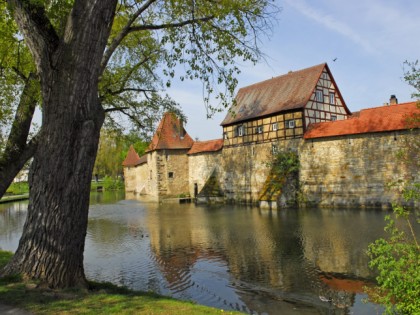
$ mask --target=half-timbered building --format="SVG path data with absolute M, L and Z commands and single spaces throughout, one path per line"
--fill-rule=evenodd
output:
M 284 75 L 280 76 L 242 88 L 238 92 L 235 102 L 222 122 L 224 143 L 224 147 L 265 142 L 282 139 L 302 138 L 309 125 L 314 123 L 346 119 L 351 113 L 347 107 L 344 100 L 326 63 L 297 71 L 291 71 Z

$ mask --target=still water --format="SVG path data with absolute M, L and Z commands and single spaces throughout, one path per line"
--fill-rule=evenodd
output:
M 87 277 L 99 281 L 108 281 L 134 289 L 154 292 L 228 310 L 234 309 L 253 314 L 378 314 L 381 310 L 377 305 L 361 302 L 364 297 L 362 286 L 371 282 L 374 276 L 367 266 L 368 259 L 365 252 L 369 243 L 383 234 L 385 212 L 370 210 L 293 209 L 276 211 L 240 206 L 197 206 L 193 204 L 159 204 L 136 200 L 125 200 L 124 195 L 112 193 L 92 194 L 85 254 L 85 269 Z M 17 247 L 27 211 L 27 201 L 0 205 L 0 248 L 14 251 Z

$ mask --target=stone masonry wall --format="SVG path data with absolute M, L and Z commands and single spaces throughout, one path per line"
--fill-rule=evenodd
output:
M 269 174 L 269 169 L 267 165 L 272 159 L 272 145 L 277 144 L 279 150 L 298 149 L 300 164 L 299 181 L 302 199 L 307 205 L 357 207 L 361 206 L 372 207 L 390 207 L 392 202 L 401 201 L 399 192 L 400 187 L 389 188 L 389 184 L 403 181 L 408 179 L 420 181 L 420 173 L 418 169 L 409 168 L 397 159 L 397 153 L 410 142 L 410 137 L 418 137 L 420 132 L 416 130 L 414 134 L 410 131 L 404 131 L 370 134 L 352 135 L 340 137 L 308 140 L 298 139 L 251 145 L 224 148 L 222 152 L 222 167 L 220 171 L 220 184 L 223 189 L 227 201 L 253 203 L 258 203 L 265 182 Z M 194 167 L 189 173 L 195 173 Z
M 415 179 L 420 180 L 419 170 L 409 168 L 396 158 L 397 154 L 413 136 L 419 136 L 419 129 L 414 135 L 409 131 L 392 132 L 372 134 L 354 135 L 324 139 L 307 140 L 302 143 L 300 149 L 300 185 L 304 196 L 309 202 L 322 206 L 376 206 L 389 207 L 391 203 L 398 200 L 398 191 L 388 188 L 389 184 L 408 179 Z
M 135 192 L 136 184 L 137 184 L 136 167 L 124 167 L 123 169 L 124 175 L 125 191 L 128 192 Z
M 258 203 L 264 185 L 270 172 L 270 168 L 268 164 L 272 161 L 273 157 L 272 149 L 273 144 L 277 146 L 278 150 L 283 150 L 296 149 L 300 140 L 298 139 L 283 140 L 265 143 L 224 148 L 222 154 L 222 169 L 220 178 L 221 182 L 221 186 L 224 190 L 227 201 L 253 203 Z
M 167 195 L 172 196 L 189 193 L 188 178 L 189 169 L 188 162 L 187 150 L 159 150 L 157 155 L 158 165 L 158 173 L 159 179 L 158 183 L 159 189 L 159 195 L 162 196 Z
M 190 196 L 194 196 L 194 188 L 197 184 L 198 192 L 199 194 L 207 182 L 209 178 L 212 174 L 216 174 L 217 177 L 220 174 L 222 151 L 218 151 L 216 152 L 205 152 L 192 155 L 188 155 L 189 169 L 189 190 Z

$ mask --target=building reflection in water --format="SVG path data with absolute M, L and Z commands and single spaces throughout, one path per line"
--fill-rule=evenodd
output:
M 367 314 L 376 312 L 374 305 L 361 303 L 363 285 L 373 277 L 367 266 L 368 259 L 365 254 L 368 244 L 383 234 L 384 212 L 353 210 L 329 210 L 309 209 L 272 211 L 238 206 L 226 206 L 202 207 L 191 204 L 161 204 L 129 200 L 101 203 L 96 200 L 90 209 L 88 231 L 85 249 L 85 269 L 88 277 L 100 281 L 109 281 L 136 289 L 156 292 L 224 309 L 235 309 L 250 313 L 267 314 L 346 314 L 350 313 Z M 0 210 L 0 243 L 3 249 L 16 250 L 26 211 L 16 207 Z
M 161 270 L 171 289 L 177 292 L 183 292 L 190 287 L 207 285 L 215 279 L 210 274 L 200 285 L 192 281 L 197 262 L 202 261 L 218 261 L 221 265 L 225 264 L 224 276 L 229 278 L 229 285 L 237 296 L 233 304 L 236 309 L 259 312 L 267 312 L 300 308 L 300 312 L 313 309 L 347 309 L 355 304 L 355 294 L 361 293 L 361 287 L 373 276 L 367 266 L 366 248 L 370 242 L 382 233 L 383 227 L 382 217 L 371 220 L 378 214 L 355 210 L 301 210 L 273 211 L 240 207 L 204 207 L 169 205 L 162 205 L 159 210 L 149 213 L 147 217 L 147 226 L 151 236 L 151 246 Z M 217 296 L 217 290 L 211 293 Z

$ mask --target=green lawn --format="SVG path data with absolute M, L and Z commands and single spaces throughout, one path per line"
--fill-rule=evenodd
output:
M 6 195 L 21 195 L 28 194 L 29 192 L 29 187 L 28 182 L 13 182 L 9 187 L 6 192 Z
M 20 277 L 13 277 L 6 279 L 0 279 L 0 303 L 3 303 L 21 308 L 36 314 L 90 314 L 94 315 L 103 314 L 202 314 L 242 314 L 237 312 L 230 312 L 198 305 L 190 302 L 184 302 L 150 293 L 133 291 L 110 284 L 106 283 L 98 283 L 90 282 L 90 290 L 68 290 L 60 291 L 38 288 L 33 284 L 21 281 Z M 12 253 L 0 250 L 0 268 L 12 257 Z

